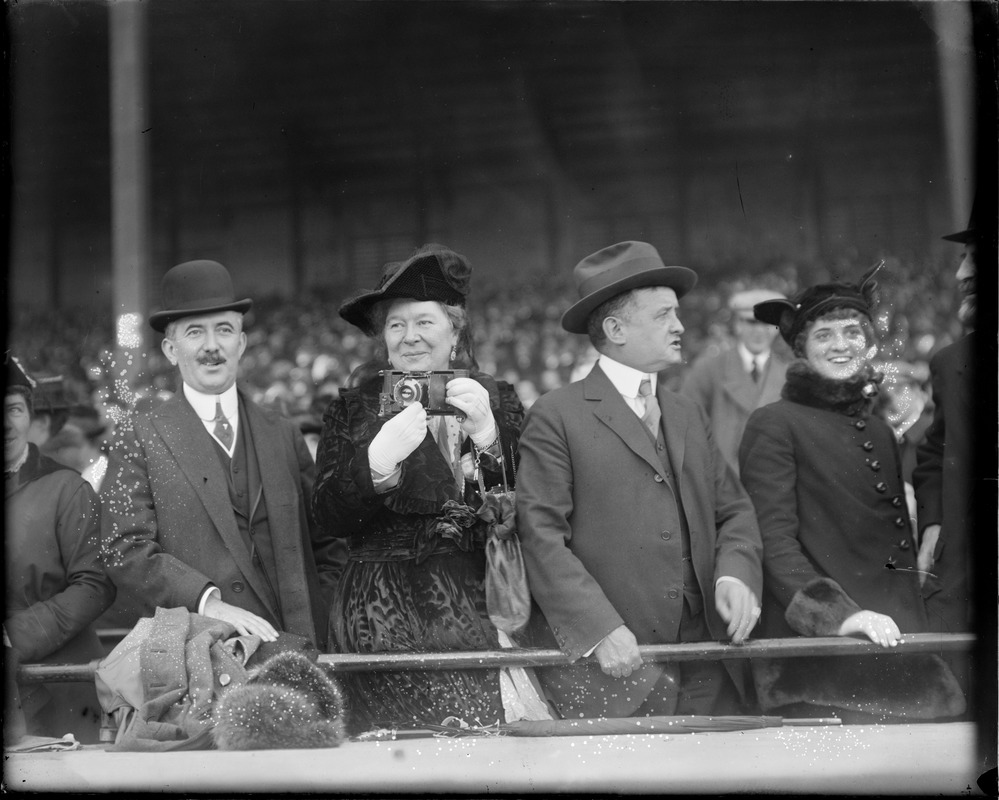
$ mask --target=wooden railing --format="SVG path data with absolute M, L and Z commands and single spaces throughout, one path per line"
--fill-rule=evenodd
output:
M 950 634 L 924 633 L 905 635 L 896 647 L 884 648 L 868 640 L 848 637 L 805 637 L 751 640 L 741 645 L 712 642 L 683 643 L 639 646 L 645 662 L 742 659 L 749 658 L 790 658 L 808 656 L 886 655 L 949 651 L 970 651 L 975 643 L 975 634 Z M 321 654 L 319 661 L 332 665 L 337 672 L 427 670 L 514 667 L 542 667 L 566 665 L 574 662 L 558 649 L 527 649 L 514 648 L 501 650 L 419 653 Z M 100 660 L 94 660 L 84 664 L 24 664 L 19 667 L 18 680 L 22 683 L 39 683 L 59 681 L 92 681 Z M 591 656 L 574 663 L 596 662 Z

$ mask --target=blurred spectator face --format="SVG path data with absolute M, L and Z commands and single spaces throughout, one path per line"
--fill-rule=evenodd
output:
M 28 403 L 24 395 L 18 392 L 5 394 L 5 467 L 9 468 L 19 459 L 28 443 L 28 435 L 31 419 Z
M 219 394 L 227 390 L 235 383 L 239 361 L 246 347 L 246 336 L 242 329 L 242 314 L 232 311 L 182 318 L 167 328 L 167 336 L 162 343 L 162 349 L 169 362 L 178 367 L 184 382 L 196 390 L 208 394 Z
M 658 286 L 635 290 L 624 312 L 619 318 L 625 339 L 620 351 L 623 363 L 645 372 L 657 372 L 671 365 L 682 363 L 680 338 L 684 328 L 678 317 L 678 301 L 673 288 Z
M 962 323 L 969 324 L 973 323 L 976 307 L 976 264 L 975 260 L 976 246 L 974 242 L 968 242 L 963 257 L 956 274 L 958 285 L 962 298 L 958 316 Z
M 769 352 L 779 331 L 777 327 L 760 321 L 754 318 L 752 311 L 736 311 L 735 315 L 734 330 L 737 340 L 742 343 L 751 354 L 756 355 Z
M 395 300 L 389 307 L 383 332 L 389 360 L 394 369 L 405 371 L 427 371 L 448 369 L 450 364 L 450 354 L 458 338 L 446 313 L 439 302 L 433 301 L 402 300 Z
M 859 371 L 868 360 L 870 348 L 865 330 L 858 315 L 856 318 L 836 319 L 821 317 L 811 323 L 805 343 L 804 354 L 809 365 L 822 376 L 834 380 L 847 380 Z

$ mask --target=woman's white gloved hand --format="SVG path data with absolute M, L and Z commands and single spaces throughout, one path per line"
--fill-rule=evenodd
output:
M 428 417 L 423 405 L 417 402 L 410 405 L 393 417 L 387 420 L 371 442 L 368 450 L 369 466 L 378 473 L 385 475 L 392 473 L 400 463 L 414 451 L 426 437 Z
M 867 610 L 863 610 L 853 614 L 844 621 L 839 630 L 839 635 L 844 636 L 857 633 L 867 636 L 871 641 L 884 647 L 895 647 L 901 639 L 901 633 L 897 625 L 890 616 Z
M 490 404 L 488 390 L 472 378 L 455 378 L 448 382 L 446 388 L 446 402 L 464 414 L 465 418 L 461 423 L 461 429 L 474 440 L 477 446 L 486 446 L 494 440 L 496 428 Z

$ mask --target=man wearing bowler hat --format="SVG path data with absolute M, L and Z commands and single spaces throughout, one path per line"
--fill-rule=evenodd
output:
M 580 299 L 563 314 L 562 325 L 569 333 L 587 333 L 601 356 L 586 378 L 540 397 L 528 413 L 520 443 L 521 462 L 518 483 L 518 523 L 532 594 L 541 613 L 533 614 L 529 633 L 537 645 L 553 636 L 560 649 L 576 658 L 592 653 L 597 661 L 539 671 L 549 697 L 564 717 L 607 717 L 730 713 L 739 709 L 745 674 L 738 662 L 643 663 L 638 645 L 725 639 L 742 643 L 757 622 L 762 579 L 760 535 L 751 502 L 714 444 L 705 414 L 694 401 L 657 387 L 657 372 L 681 360 L 678 300 L 695 285 L 696 273 L 684 267 L 665 265 L 651 244 L 623 241 L 588 256 L 575 267 L 574 276 Z
M 327 606 L 319 586 L 309 512 L 315 467 L 301 434 L 291 422 L 254 404 L 236 385 L 238 363 L 247 345 L 242 316 L 251 308 L 251 299 L 236 299 L 229 271 L 215 261 L 197 260 L 174 266 L 162 279 L 163 309 L 151 315 L 150 325 L 164 336 L 161 347 L 168 361 L 179 368 L 181 389 L 170 399 L 148 412 L 137 415 L 130 430 L 123 431 L 123 464 L 109 479 L 102 530 L 104 563 L 113 580 L 142 613 L 151 615 L 157 607 L 180 607 L 234 624 L 238 632 L 274 641 L 281 630 L 300 635 L 319 645 L 326 629 Z

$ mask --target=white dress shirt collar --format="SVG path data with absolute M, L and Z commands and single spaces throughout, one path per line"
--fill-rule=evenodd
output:
M 185 382 L 183 386 L 183 394 L 195 411 L 209 433 L 213 435 L 216 400 L 220 399 L 223 412 L 233 429 L 233 444 L 228 450 L 230 457 L 234 451 L 238 426 L 238 392 L 235 384 L 220 395 L 202 393 L 194 389 Z
M 620 394 L 630 401 L 633 409 L 637 407 L 631 403 L 638 403 L 642 410 L 635 412 L 640 414 L 644 412 L 644 400 L 639 400 L 639 389 L 643 380 L 649 379 L 654 391 L 657 385 L 658 377 L 655 373 L 645 373 L 616 361 L 605 354 L 601 354 L 597 362 Z
M 752 354 L 741 341 L 737 345 L 737 350 L 742 362 L 743 367 L 745 372 L 751 373 L 753 364 L 755 362 L 760 373 L 762 373 L 767 363 L 769 357 L 769 353 Z

